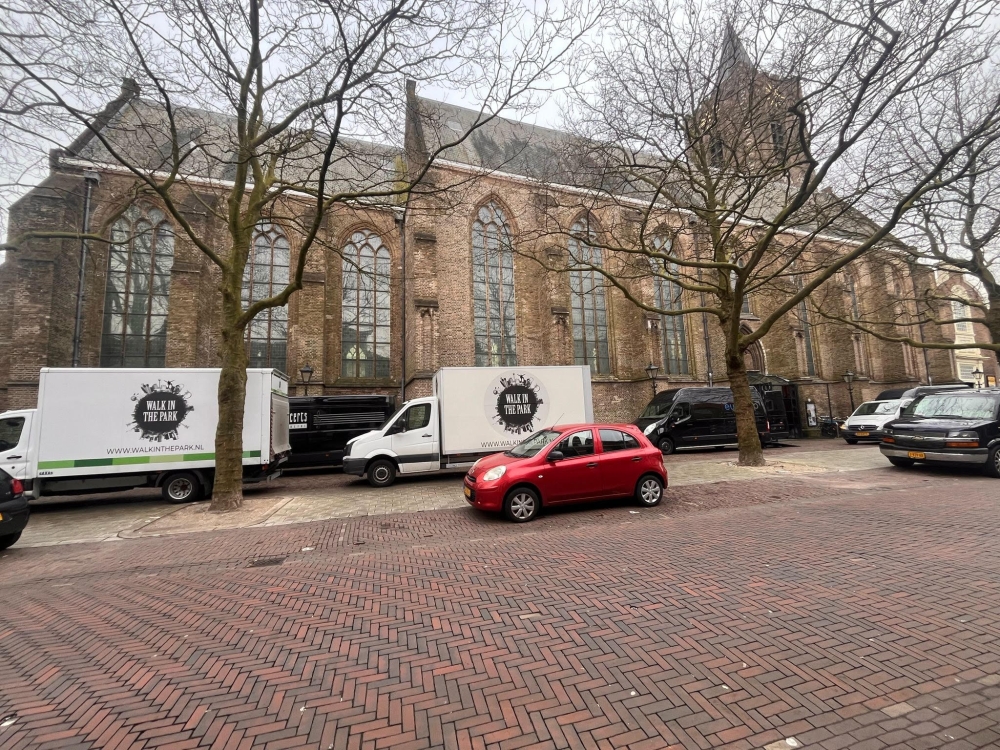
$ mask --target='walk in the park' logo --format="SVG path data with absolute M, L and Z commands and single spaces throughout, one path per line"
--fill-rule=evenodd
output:
M 152 384 L 146 384 L 141 387 L 141 392 L 131 397 L 135 404 L 131 426 L 144 439 L 154 442 L 178 439 L 178 430 L 187 415 L 194 408 L 188 403 L 191 396 L 182 385 L 169 381 L 159 381 Z
M 509 434 L 524 434 L 534 432 L 544 421 L 548 412 L 548 396 L 542 384 L 529 375 L 512 371 L 500 375 L 490 385 L 486 393 L 485 408 L 493 424 Z

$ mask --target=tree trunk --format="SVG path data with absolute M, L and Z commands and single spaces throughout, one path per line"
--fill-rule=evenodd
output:
M 242 438 L 246 392 L 248 358 L 244 340 L 244 329 L 236 324 L 241 313 L 240 290 L 238 286 L 234 289 L 228 288 L 223 290 L 222 358 L 218 394 L 219 417 L 215 445 L 215 457 L 216 463 L 214 487 L 210 509 L 214 511 L 225 511 L 237 509 L 242 506 L 242 467 L 243 447 Z M 228 280 L 223 283 L 230 287 Z
M 995 344 L 1000 343 L 1000 294 L 991 294 L 988 295 L 988 308 L 984 315 L 986 325 L 990 334 L 991 342 Z M 994 352 L 996 358 L 1000 363 L 1000 349 Z
M 736 415 L 739 452 L 739 466 L 764 466 L 765 461 L 757 427 L 755 411 L 743 354 L 736 346 L 727 346 L 726 362 L 729 385 L 732 390 Z

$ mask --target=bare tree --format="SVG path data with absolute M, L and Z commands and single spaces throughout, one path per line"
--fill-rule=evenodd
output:
M 987 349 L 1000 359 L 1000 133 L 979 131 L 980 123 L 993 115 L 1000 90 L 1000 78 L 993 69 L 962 69 L 950 76 L 946 85 L 920 102 L 920 117 L 904 119 L 893 125 L 894 138 L 900 145 L 900 164 L 908 171 L 924 170 L 952 146 L 956 138 L 964 141 L 959 155 L 947 169 L 934 189 L 923 193 L 899 223 L 897 253 L 923 271 L 937 274 L 937 282 L 906 289 L 902 299 L 868 302 L 863 313 L 846 316 L 827 313 L 826 318 L 848 324 L 879 339 L 925 349 L 946 350 Z M 921 332 L 928 326 L 958 326 L 965 332 L 950 339 L 925 337 Z M 879 212 L 897 196 L 889 193 L 887 200 L 873 201 L 872 212 Z M 903 320 L 897 313 L 899 305 L 911 311 Z M 976 335 L 977 324 L 983 325 L 988 336 Z M 890 327 L 879 323 L 891 319 Z
M 967 151 L 997 131 L 1000 101 L 993 94 L 962 128 L 942 131 L 939 150 L 920 164 L 905 160 L 893 135 L 901 117 L 915 126 L 922 119 L 921 101 L 940 92 L 956 71 L 987 67 L 997 39 L 986 20 L 998 10 L 997 0 L 809 1 L 791 0 L 731 5 L 636 0 L 606 28 L 601 44 L 584 47 L 576 58 L 573 100 L 566 117 L 576 137 L 571 149 L 578 200 L 555 207 L 548 231 L 573 235 L 564 218 L 586 208 L 594 220 L 582 241 L 570 242 L 570 259 L 560 270 L 589 268 L 644 310 L 667 316 L 703 314 L 717 321 L 737 415 L 741 464 L 763 464 L 744 354 L 786 316 L 805 329 L 815 308 L 810 296 L 848 264 L 891 241 L 893 231 L 927 195 L 957 181 L 969 170 Z M 651 277 L 679 291 L 666 302 L 642 291 Z M 749 298 L 758 321 L 748 329 L 741 316 Z M 882 211 L 870 219 L 867 209 L 875 196 Z
M 0 9 L 0 25 L 11 32 L 0 36 L 4 126 L 37 148 L 39 140 L 75 130 L 84 132 L 63 154 L 77 166 L 96 165 L 124 176 L 126 197 L 155 196 L 179 231 L 216 266 L 221 300 L 219 414 L 212 509 L 234 509 L 242 503 L 242 433 L 247 363 L 246 329 L 257 316 L 285 305 L 300 287 L 309 251 L 322 245 L 325 220 L 338 206 L 389 207 L 401 204 L 440 151 L 464 139 L 506 107 L 527 102 L 556 69 L 570 44 L 593 23 L 595 15 L 580 3 L 542 4 L 532 9 L 511 0 L 253 0 L 249 2 L 186 0 L 16 0 Z M 398 145 L 404 106 L 403 79 L 462 90 L 483 103 L 478 120 L 408 173 Z M 254 236 L 260 225 L 279 220 L 298 229 L 290 277 L 261 299 L 240 299 Z M 8 251 L 34 239 L 82 235 L 72 232 L 34 232 L 10 239 Z M 214 235 L 190 217 L 193 206 L 224 230 Z M 113 81 L 129 79 L 119 98 L 105 107 Z M 107 232 L 94 230 L 85 236 L 94 241 L 108 241 Z

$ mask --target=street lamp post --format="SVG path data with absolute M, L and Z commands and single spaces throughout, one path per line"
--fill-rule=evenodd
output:
M 981 365 L 977 364 L 976 368 L 973 370 L 972 374 L 974 378 L 976 387 L 977 389 L 981 389 L 983 384 L 984 371 L 982 369 Z
M 855 407 L 853 396 L 853 389 L 852 385 L 856 374 L 849 370 L 844 374 L 843 378 L 847 385 L 850 399 L 851 413 L 853 414 Z
M 309 396 L 309 385 L 314 372 L 310 365 L 307 364 L 300 369 L 300 379 L 303 384 L 305 393 L 304 395 Z
M 645 368 L 645 371 L 652 382 L 653 395 L 655 396 L 657 392 L 656 386 L 656 382 L 655 377 L 659 367 L 651 363 Z

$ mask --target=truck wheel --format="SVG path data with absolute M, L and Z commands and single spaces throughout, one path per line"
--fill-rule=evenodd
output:
M 393 484 L 396 474 L 396 468 L 394 463 L 387 459 L 377 459 L 367 466 L 367 478 L 369 483 L 372 487 L 379 488 L 387 487 Z
M 0 551 L 5 550 L 17 542 L 21 535 L 21 531 L 16 533 L 0 536 Z
M 541 505 L 539 496 L 532 489 L 525 487 L 519 487 L 511 491 L 504 500 L 503 510 L 507 518 L 516 523 L 523 523 L 533 520 L 537 515 Z
M 663 437 L 658 441 L 657 446 L 663 455 L 668 455 L 673 454 L 675 450 L 675 443 L 668 437 Z
M 168 502 L 178 504 L 201 500 L 203 488 L 197 476 L 190 472 L 178 472 L 168 476 L 161 486 L 162 497 Z
M 645 507 L 652 507 L 658 505 L 662 499 L 663 491 L 663 482 L 657 477 L 653 475 L 646 475 L 641 478 L 637 484 L 635 492 L 635 498 L 639 504 Z
M 894 466 L 902 468 L 908 468 L 913 466 L 914 460 L 910 459 L 894 457 L 888 457 L 889 462 Z

